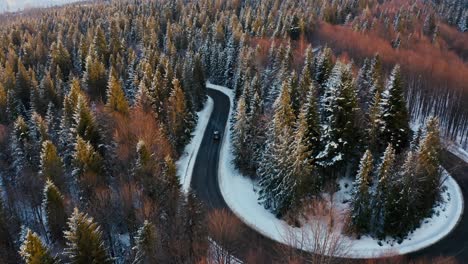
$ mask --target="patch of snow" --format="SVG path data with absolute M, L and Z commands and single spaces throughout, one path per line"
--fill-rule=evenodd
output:
M 218 171 L 218 175 L 221 192 L 228 206 L 242 221 L 263 235 L 281 243 L 286 244 L 310 251 L 316 246 L 311 244 L 305 245 L 296 241 L 304 241 L 304 236 L 316 231 L 310 227 L 318 225 L 305 225 L 301 229 L 290 226 L 284 221 L 277 218 L 258 203 L 257 184 L 249 178 L 244 176 L 234 167 L 231 140 L 231 132 L 229 128 L 231 117 L 232 108 L 226 126 L 226 132 L 222 142 Z M 443 184 L 446 188 L 442 196 L 445 203 L 435 208 L 436 214 L 431 218 L 424 220 L 422 225 L 407 237 L 401 244 L 383 241 L 382 246 L 378 244 L 378 240 L 368 236 L 362 236 L 360 240 L 340 234 L 341 238 L 348 248 L 345 252 L 338 252 L 337 256 L 352 258 L 372 258 L 391 255 L 404 254 L 422 249 L 435 243 L 450 233 L 457 224 L 463 212 L 463 197 L 460 188 L 453 178 L 444 171 L 447 178 Z M 346 211 L 352 184 L 350 179 L 339 180 L 340 190 L 333 195 L 333 204 L 338 211 Z M 221 86 L 209 84 L 206 86 L 223 92 L 233 100 L 233 91 Z M 291 239 L 291 234 L 296 235 L 298 239 Z
M 204 109 L 197 113 L 198 118 L 197 125 L 193 133 L 193 137 L 190 143 L 186 146 L 182 155 L 176 163 L 177 173 L 184 192 L 188 192 L 190 186 L 194 164 L 204 135 L 204 133 L 213 110 L 214 103 L 212 98 L 209 96 L 205 105 Z

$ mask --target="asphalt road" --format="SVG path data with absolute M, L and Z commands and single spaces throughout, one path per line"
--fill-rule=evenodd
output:
M 208 210 L 225 209 L 230 211 L 221 193 L 218 182 L 218 175 L 219 154 L 222 140 L 213 140 L 213 132 L 216 130 L 220 131 L 222 137 L 224 136 L 226 124 L 228 117 L 230 105 L 229 98 L 221 92 L 212 89 L 208 89 L 208 95 L 214 100 L 214 108 L 208 124 L 195 162 L 191 183 L 191 188 L 196 192 L 198 196 L 204 203 Z M 429 247 L 420 251 L 409 254 L 410 258 L 446 256 L 455 256 L 460 263 L 468 263 L 468 227 L 467 206 L 465 206 L 462 219 L 453 232 L 440 241 Z M 246 260 L 253 250 L 260 254 L 262 258 L 255 261 L 261 263 L 283 262 L 284 260 L 279 259 L 279 250 L 285 247 L 278 243 L 260 234 L 248 226 L 244 224 L 242 225 L 244 242 L 237 246 L 238 250 L 232 254 L 241 259 Z M 453 154 L 446 152 L 443 156 L 443 165 L 457 181 L 464 195 L 465 205 L 467 205 L 468 189 L 468 165 Z

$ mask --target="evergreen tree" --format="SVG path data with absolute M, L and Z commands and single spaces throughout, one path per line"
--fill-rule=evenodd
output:
M 333 68 L 332 53 L 330 47 L 326 47 L 321 51 L 320 55 L 317 59 L 315 67 L 315 76 L 314 80 L 321 86 L 319 87 L 323 87 L 328 79 L 331 73 Z
M 377 169 L 377 184 L 375 193 L 373 199 L 373 216 L 371 220 L 371 226 L 373 227 L 374 231 L 378 238 L 382 238 L 387 234 L 388 228 L 387 228 L 391 223 L 389 217 L 394 205 L 394 201 L 392 199 L 392 187 L 391 182 L 395 172 L 394 163 L 395 165 L 395 151 L 392 145 L 388 143 L 388 146 L 385 151 L 380 164 Z
M 292 130 L 295 120 L 289 93 L 291 84 L 287 81 L 283 81 L 282 90 L 280 95 L 275 102 L 275 108 L 273 120 L 269 129 L 266 145 L 262 160 L 259 169 L 259 173 L 260 179 L 259 183 L 260 187 L 259 195 L 259 199 L 264 206 L 279 216 L 283 215 L 287 210 L 287 204 L 289 201 L 287 195 L 289 195 L 287 188 L 292 187 L 282 181 L 288 182 L 290 178 L 292 162 L 290 154 L 292 139 L 291 141 Z
M 251 157 L 247 156 L 248 150 L 251 146 L 249 146 L 247 141 L 249 137 L 248 133 L 249 131 L 249 127 L 248 118 L 246 110 L 246 101 L 244 96 L 242 96 L 239 101 L 237 105 L 237 109 L 235 119 L 235 123 L 233 129 L 233 146 L 234 162 L 239 169 L 244 170 L 246 169 L 247 163 Z
M 422 140 L 418 152 L 417 171 L 422 195 L 421 200 L 421 210 L 424 212 L 430 212 L 434 205 L 440 198 L 441 186 L 440 187 L 441 178 L 440 155 L 442 148 L 439 132 L 439 122 L 437 118 L 431 117 L 426 124 L 426 135 Z
M 42 205 L 45 215 L 48 231 L 51 238 L 55 241 L 61 241 L 63 238 L 63 232 L 65 229 L 67 220 L 67 216 L 65 210 L 64 198 L 58 189 L 51 180 L 47 180 L 44 189 L 44 194 Z
M 282 183 L 285 190 L 283 197 L 286 197 L 283 203 L 283 207 L 286 207 L 288 212 L 291 208 L 296 213 L 301 207 L 302 199 L 308 196 L 317 194 L 320 189 L 320 180 L 315 172 L 314 163 L 312 152 L 313 147 L 310 146 L 311 142 L 307 136 L 309 125 L 308 127 L 306 112 L 302 111 L 299 115 L 294 133 L 294 140 L 292 145 L 291 154 L 292 165 L 290 177 L 285 177 Z
M 410 137 L 409 116 L 404 95 L 404 90 L 399 66 L 398 65 L 393 69 L 389 79 L 380 103 L 381 126 L 379 139 L 380 137 L 385 145 L 385 142 L 390 143 L 394 146 L 397 153 L 401 152 L 403 150 L 408 146 Z
M 106 92 L 107 82 L 105 65 L 100 61 L 92 56 L 92 54 L 89 54 L 86 60 L 85 71 L 83 78 L 83 82 L 92 100 L 105 101 L 106 97 Z
M 313 159 L 315 160 L 316 155 L 320 152 L 320 140 L 321 134 L 320 121 L 320 117 L 318 103 L 318 94 L 314 84 L 312 82 L 309 86 L 306 94 L 304 103 L 301 110 L 305 114 L 306 122 L 308 127 L 306 131 L 306 137 L 309 142 L 308 146 L 309 146 L 311 153 Z
M 51 141 L 47 140 L 42 143 L 42 149 L 40 157 L 40 169 L 39 174 L 43 177 L 52 181 L 57 184 L 61 188 L 65 188 L 64 173 L 64 169 L 63 164 L 61 159 L 58 155 L 57 150 L 54 144 Z
M 190 128 L 189 126 L 190 122 L 187 108 L 185 100 L 185 95 L 178 79 L 173 79 L 172 84 L 172 90 L 168 100 L 167 113 L 167 124 L 169 124 L 170 132 L 170 137 L 173 144 L 178 150 L 187 143 L 190 138 Z
M 135 245 L 133 249 L 135 252 L 135 258 L 132 264 L 147 264 L 158 263 L 158 250 L 160 246 L 158 244 L 158 240 L 156 226 L 149 221 L 145 220 L 143 226 L 139 229 L 135 238 Z
M 103 263 L 101 264 L 112 263 L 112 261 L 108 254 L 102 238 L 102 233 L 99 226 L 95 223 L 93 219 L 86 214 L 79 211 L 75 208 L 68 221 L 68 230 L 64 232 L 67 242 L 67 246 L 64 251 L 64 255 L 68 258 L 68 263 L 76 264 Z
M 95 149 L 99 146 L 98 144 L 100 140 L 100 136 L 98 130 L 95 118 L 89 106 L 85 95 L 78 95 L 77 102 L 73 117 L 73 124 L 72 131 L 75 136 L 79 136 L 85 140 L 90 142 Z
M 335 66 L 325 87 L 325 93 L 322 100 L 324 116 L 322 138 L 321 140 L 324 145 L 323 150 L 317 155 L 318 163 L 330 175 L 334 178 L 340 173 L 347 172 L 350 167 L 354 167 L 358 156 L 361 138 L 358 125 L 358 105 L 356 92 L 351 72 L 350 65 L 344 65 L 338 62 Z
M 21 246 L 20 250 L 20 254 L 23 260 L 27 264 L 55 264 L 60 262 L 56 258 L 52 256 L 48 249 L 41 240 L 37 234 L 28 229 L 24 240 Z
M 353 230 L 359 234 L 365 233 L 369 231 L 370 226 L 369 222 L 371 218 L 371 199 L 369 189 L 371 183 L 371 179 L 373 172 L 373 158 L 371 153 L 368 149 L 364 154 L 360 162 L 359 170 L 354 183 L 352 195 L 350 209 L 351 207 L 351 226 Z
M 108 87 L 107 92 L 107 100 L 106 107 L 111 110 L 122 114 L 127 115 L 129 111 L 129 106 L 123 90 L 121 82 L 116 78 L 115 73 L 112 68 L 109 75 Z
M 202 109 L 204 103 L 206 98 L 206 84 L 205 75 L 203 71 L 203 67 L 200 56 L 198 54 L 195 56 L 192 77 L 193 75 L 193 89 L 195 97 L 194 98 L 194 102 L 192 102 L 192 104 L 197 111 Z
M 72 175 L 77 178 L 80 182 L 84 192 L 87 194 L 90 194 L 93 188 L 105 182 L 105 180 L 102 174 L 103 172 L 103 161 L 100 155 L 88 141 L 86 141 L 79 136 L 78 136 L 76 140 L 75 147 L 75 152 L 73 156 L 73 161 L 74 169 Z

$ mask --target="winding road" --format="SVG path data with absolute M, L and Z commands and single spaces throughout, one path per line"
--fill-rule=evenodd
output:
M 225 209 L 231 211 L 227 205 L 221 193 L 218 181 L 218 172 L 219 156 L 222 140 L 213 140 L 213 132 L 217 129 L 223 137 L 229 113 L 230 103 L 228 96 L 221 92 L 213 89 L 208 89 L 208 95 L 214 100 L 214 108 L 204 134 L 198 153 L 193 170 L 191 182 L 191 187 L 205 204 L 208 210 Z M 450 234 L 440 241 L 429 247 L 414 253 L 409 254 L 409 258 L 417 258 L 422 256 L 430 258 L 440 256 L 455 256 L 460 263 L 468 263 L 468 225 L 467 208 L 465 206 L 462 218 L 456 228 Z M 283 262 L 280 258 L 279 248 L 285 248 L 278 243 L 262 235 L 247 225 L 243 224 L 243 241 L 248 243 L 241 243 L 238 247 L 237 251 L 232 253 L 239 259 L 246 260 L 253 250 L 260 256 L 260 260 L 257 259 L 256 263 L 262 263 Z M 444 166 L 457 181 L 463 193 L 465 204 L 467 204 L 468 178 L 468 166 L 465 162 L 449 152 L 445 152 L 442 161 Z

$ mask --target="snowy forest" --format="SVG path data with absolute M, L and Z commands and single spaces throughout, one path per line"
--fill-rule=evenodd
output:
M 439 157 L 446 141 L 468 149 L 468 65 L 468 2 L 461 0 L 424 1 L 376 0 L 295 1 L 291 0 L 186 0 L 120 0 L 116 1 L 94 1 L 0 15 L 0 263 L 225 263 L 249 242 L 244 239 L 238 219 L 223 211 L 209 212 L 193 191 L 183 192 L 178 178 L 176 165 L 191 137 L 207 98 L 206 82 L 225 86 L 233 90 L 235 96 L 232 124 L 235 167 L 259 183 L 260 203 L 279 218 L 298 226 L 302 210 L 323 192 L 335 190 L 334 181 L 345 176 L 355 177 L 348 229 L 349 234 L 403 238 L 430 216 L 440 199 L 442 175 Z M 281 264 L 308 262 L 279 249 L 275 256 Z M 268 263 L 261 252 L 252 247 L 245 263 Z

